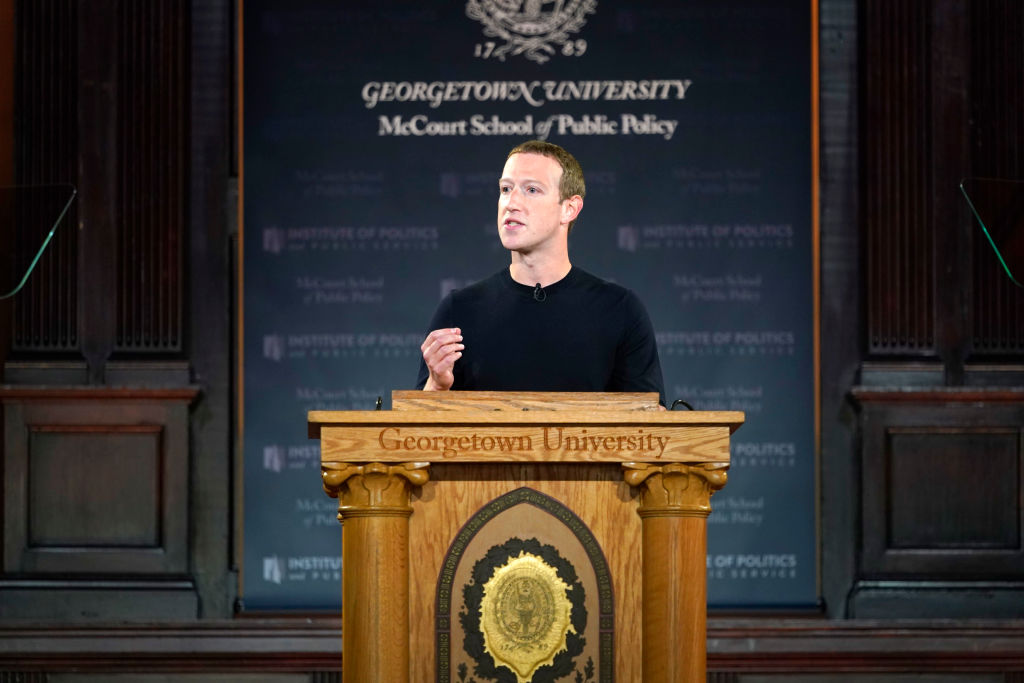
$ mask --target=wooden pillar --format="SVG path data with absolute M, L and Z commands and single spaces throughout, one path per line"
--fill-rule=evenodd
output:
M 639 510 L 642 521 L 642 551 L 643 555 L 642 592 L 643 617 L 642 622 L 642 676 L 644 683 L 703 683 L 706 679 L 706 570 L 707 538 L 706 519 L 710 512 L 710 495 L 725 485 L 727 477 L 725 467 L 715 464 L 670 464 L 626 463 L 624 478 L 631 486 L 642 487 Z
M 118 302 L 114 244 L 118 244 L 118 192 L 119 182 L 118 117 L 119 44 L 122 38 L 117 18 L 119 4 L 113 0 L 97 0 L 79 4 L 78 39 L 78 229 L 82 235 L 78 255 L 78 320 L 81 352 L 87 362 L 89 384 L 104 384 L 107 362 L 116 344 Z
M 408 524 L 411 513 L 410 498 L 411 487 L 424 485 L 429 480 L 428 463 L 368 464 L 339 463 L 322 465 L 323 489 L 332 497 L 339 498 L 338 517 L 343 526 L 342 559 L 344 576 L 342 601 L 343 633 L 343 683 L 368 683 L 372 682 L 409 683 L 409 551 Z

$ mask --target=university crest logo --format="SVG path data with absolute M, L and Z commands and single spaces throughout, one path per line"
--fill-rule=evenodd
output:
M 495 58 L 503 62 L 508 55 L 522 55 L 540 64 L 547 62 L 553 54 L 561 53 L 566 56 L 580 56 L 586 51 L 586 41 L 581 39 L 572 40 L 570 36 L 580 30 L 586 24 L 586 16 L 594 12 L 597 5 L 597 0 L 468 0 L 466 7 L 467 16 L 482 23 L 484 35 L 505 41 L 503 45 L 493 40 L 476 46 L 474 55 L 484 59 Z

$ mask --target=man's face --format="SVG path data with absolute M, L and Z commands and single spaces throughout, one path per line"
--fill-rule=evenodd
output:
M 498 224 L 500 238 L 503 246 L 507 249 L 525 254 L 558 247 L 565 239 L 564 234 L 565 228 L 560 226 L 567 214 L 564 202 L 559 201 L 559 184 L 562 173 L 561 165 L 554 159 L 543 155 L 528 153 L 516 153 L 507 160 L 499 183 Z

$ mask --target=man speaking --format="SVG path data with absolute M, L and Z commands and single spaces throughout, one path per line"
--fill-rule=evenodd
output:
M 567 237 L 583 207 L 585 192 L 584 174 L 577 160 L 561 146 L 541 141 L 528 141 L 510 150 L 499 183 L 497 226 L 502 245 L 512 253 L 509 268 L 466 288 L 448 293 L 431 319 L 430 331 L 421 346 L 422 358 L 417 387 L 427 390 L 597 391 L 657 392 L 664 407 L 665 401 L 662 373 L 652 325 L 644 306 L 631 290 L 600 279 L 570 264 Z

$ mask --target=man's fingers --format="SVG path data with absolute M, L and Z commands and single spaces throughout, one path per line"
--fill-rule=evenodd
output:
M 451 371 L 456 361 L 462 356 L 461 344 L 458 349 L 453 349 L 446 352 L 424 357 L 428 368 L 432 371 L 437 372 L 444 372 Z
M 429 371 L 429 376 L 424 388 L 434 390 L 447 390 L 452 386 L 454 363 L 461 357 L 464 347 L 460 328 L 443 328 L 429 332 L 421 345 L 422 357 Z
M 436 388 L 449 388 L 452 384 L 454 363 L 462 356 L 463 348 L 461 330 L 457 328 L 443 328 L 429 333 L 421 346 L 422 355 Z
M 460 343 L 453 343 L 442 346 L 428 348 L 423 354 L 424 359 L 428 362 L 433 361 L 438 362 L 445 359 L 455 353 L 461 355 L 461 351 L 466 347 Z
M 421 351 L 425 359 L 433 357 L 442 356 L 454 350 L 461 350 L 465 346 L 461 344 L 462 340 L 461 332 L 459 328 L 444 328 L 446 329 L 435 330 L 429 333 L 421 346 Z
M 430 348 L 437 345 L 442 345 L 448 341 L 460 336 L 457 328 L 446 328 L 432 331 L 427 335 L 421 346 L 421 350 L 425 352 Z
M 461 350 L 456 350 L 448 353 L 439 360 L 436 367 L 450 370 L 453 366 L 456 360 L 458 360 L 462 355 Z

